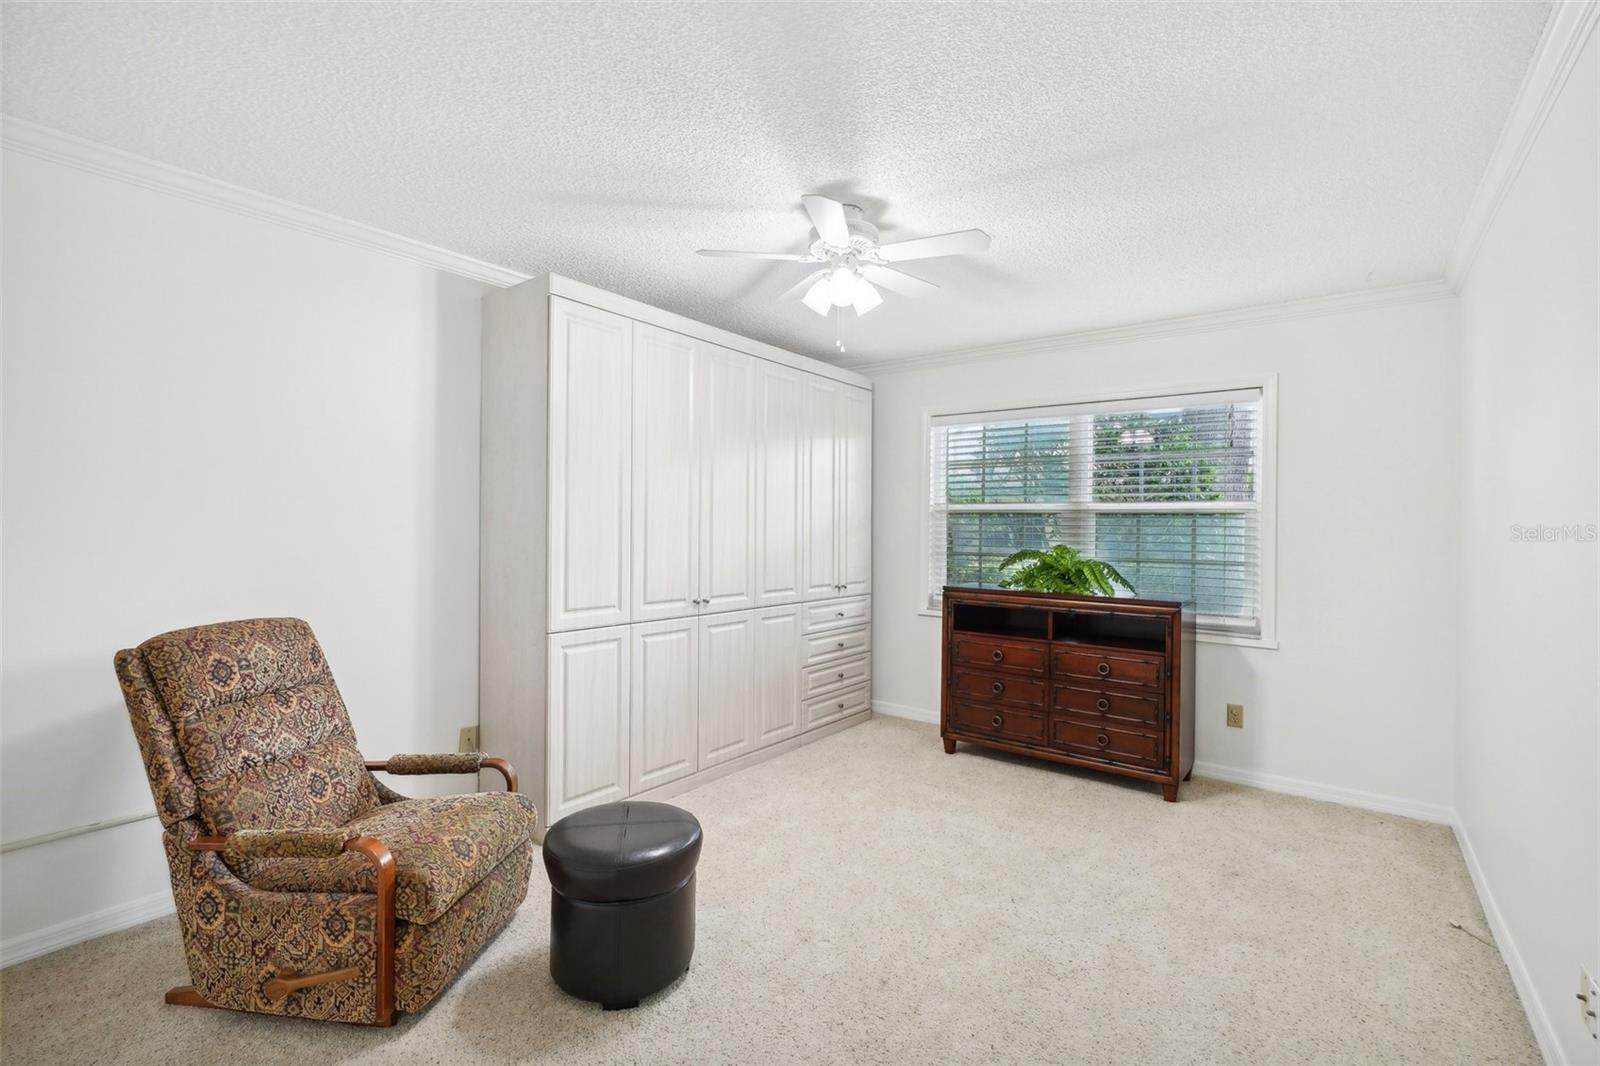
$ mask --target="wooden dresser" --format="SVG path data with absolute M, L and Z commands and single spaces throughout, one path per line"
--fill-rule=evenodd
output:
M 1087 597 L 946 586 L 944 590 L 941 734 L 947 754 L 961 741 L 1160 784 L 1166 801 L 1176 802 L 1180 781 L 1188 779 L 1194 760 L 1194 638 L 1192 617 L 1186 619 L 1178 602 Z

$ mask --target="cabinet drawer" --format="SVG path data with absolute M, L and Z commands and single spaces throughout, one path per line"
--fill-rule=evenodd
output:
M 1086 649 L 1056 649 L 1053 663 L 1055 674 L 1150 687 L 1158 686 L 1162 680 L 1162 657 L 1141 655 L 1121 651 Z
M 958 635 L 953 638 L 953 665 L 989 669 L 1044 674 L 1047 668 L 1047 646 L 1044 642 L 1010 641 L 1004 639 Z
M 869 622 L 871 617 L 870 598 L 863 597 L 853 599 L 824 601 L 804 605 L 804 632 L 808 634 L 829 630 L 846 628 Z
M 802 648 L 803 664 L 809 665 L 870 650 L 870 630 L 867 626 L 855 629 L 822 633 L 806 637 Z
M 805 728 L 817 726 L 866 710 L 870 706 L 869 685 L 864 684 L 835 693 L 806 700 L 803 704 Z
M 1124 690 L 1096 689 L 1065 685 L 1056 685 L 1053 694 L 1053 710 L 1090 717 L 1118 719 L 1149 728 L 1158 728 L 1161 723 L 1161 699 L 1159 695 L 1146 695 Z
M 949 731 L 992 737 L 996 736 L 1033 744 L 1043 743 L 1045 738 L 1045 718 L 1043 714 L 990 703 L 969 702 L 953 698 L 950 704 Z
M 990 671 L 979 671 L 956 669 L 953 678 L 954 696 L 959 699 L 1015 704 L 1040 710 L 1045 707 L 1046 683 L 1042 680 Z
M 1101 722 L 1052 716 L 1050 726 L 1050 744 L 1078 755 L 1157 769 L 1161 768 L 1162 740 L 1160 736 L 1121 728 Z
M 866 654 L 804 668 L 800 695 L 805 699 L 839 688 L 846 687 L 867 680 L 871 661 Z

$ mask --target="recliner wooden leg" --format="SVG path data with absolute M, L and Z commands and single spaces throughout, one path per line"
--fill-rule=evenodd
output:
M 218 1009 L 222 1009 L 204 999 L 192 985 L 174 986 L 165 993 L 164 1002 L 170 1005 L 177 1005 Z

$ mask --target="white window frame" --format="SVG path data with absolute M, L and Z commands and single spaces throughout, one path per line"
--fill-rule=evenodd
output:
M 921 468 L 919 505 L 920 509 L 921 568 L 918 583 L 918 614 L 938 618 L 942 613 L 928 605 L 927 579 L 932 572 L 930 435 L 936 419 L 1016 420 L 1062 413 L 1060 409 L 1095 404 L 1185 399 L 1206 394 L 1260 390 L 1259 494 L 1260 624 L 1257 634 L 1240 634 L 1198 629 L 1195 639 L 1204 643 L 1267 649 L 1278 648 L 1276 560 L 1277 374 L 1261 378 L 1142 388 L 1076 396 L 1050 405 L 997 406 L 979 409 L 923 409 L 919 447 Z M 1166 513 L 1185 510 L 1216 511 L 1216 503 L 1164 503 L 1145 505 L 1145 509 Z M 1035 510 L 1054 513 L 1063 510 L 1059 504 L 1009 505 L 1002 509 L 1009 511 Z M 1088 463 L 1075 463 L 1076 477 L 1089 477 Z M 1077 456 L 1083 441 L 1074 430 L 1071 449 Z M 965 505 L 966 510 L 993 510 L 981 505 Z

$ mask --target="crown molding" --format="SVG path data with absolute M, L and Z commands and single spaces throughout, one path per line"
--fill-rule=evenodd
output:
M 127 152 L 11 116 L 4 116 L 0 142 L 6 149 L 248 217 L 264 220 L 344 243 L 404 259 L 445 272 L 503 288 L 527 280 L 532 276 L 403 236 Z
M 1527 159 L 1538 136 L 1600 16 L 1600 3 L 1595 0 L 1566 0 L 1555 5 L 1466 216 L 1446 266 L 1445 278 L 1457 292 L 1464 284 L 1493 221 Z
M 990 345 L 851 364 L 850 369 L 873 376 L 1000 358 L 1040 353 L 1053 353 L 1154 339 L 1203 333 L 1316 316 L 1452 298 L 1456 291 L 1442 279 L 1380 287 L 1260 305 Z

